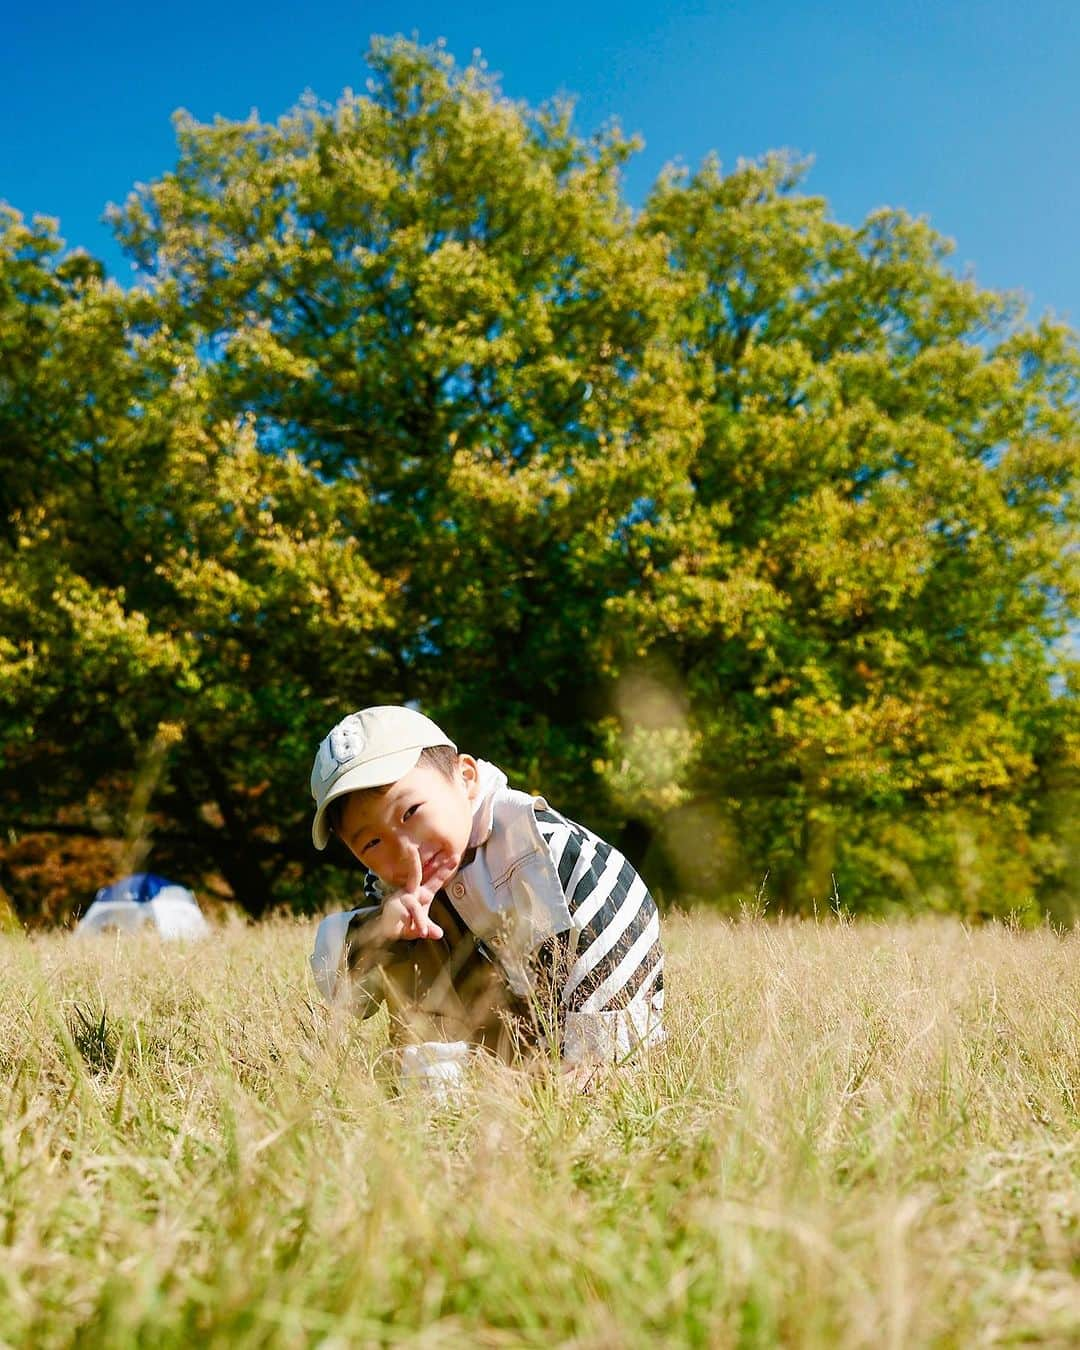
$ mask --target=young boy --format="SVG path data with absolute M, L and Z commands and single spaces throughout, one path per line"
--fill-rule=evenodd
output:
M 377 904 L 328 917 L 320 924 L 311 961 L 317 985 L 329 1001 L 345 990 L 364 1016 L 387 1000 L 399 1040 L 430 1045 L 432 1062 L 438 1058 L 437 1044 L 483 1045 L 508 1061 L 533 1047 L 556 1047 L 567 1065 L 617 1061 L 661 1036 L 663 961 L 656 907 L 641 877 L 620 853 L 588 830 L 551 810 L 543 799 L 512 789 L 496 766 L 462 753 L 434 722 L 408 707 L 377 706 L 345 716 L 321 743 L 312 769 L 313 843 L 323 850 L 334 832 L 366 869 L 365 894 Z

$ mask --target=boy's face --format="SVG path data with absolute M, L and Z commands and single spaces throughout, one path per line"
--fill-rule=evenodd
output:
M 471 835 L 473 807 L 479 788 L 477 763 L 471 756 L 461 755 L 452 780 L 436 767 L 421 764 L 396 781 L 385 793 L 358 792 L 347 795 L 339 819 L 341 838 L 354 855 L 386 884 L 401 889 L 414 885 L 417 858 L 423 883 L 441 871 L 444 876 L 456 871 Z

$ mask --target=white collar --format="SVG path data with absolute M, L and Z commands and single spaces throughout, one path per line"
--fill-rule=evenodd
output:
M 485 843 L 492 832 L 495 797 L 499 791 L 507 787 L 508 781 L 506 774 L 496 766 L 487 761 L 480 759 L 477 763 L 479 774 L 479 792 L 474 806 L 472 828 L 469 841 L 469 848 L 476 848 Z

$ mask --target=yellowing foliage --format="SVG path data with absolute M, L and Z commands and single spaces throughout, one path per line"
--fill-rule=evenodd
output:
M 317 867 L 306 837 L 311 749 L 341 713 L 368 702 L 419 699 L 469 750 L 499 761 L 566 811 L 636 846 L 662 890 L 695 889 L 681 858 L 692 835 L 712 899 L 755 893 L 765 875 L 777 904 L 806 910 L 838 889 L 852 907 L 881 907 L 952 887 L 968 913 L 1062 904 L 1076 856 L 1075 664 L 1066 638 L 1077 622 L 1076 488 L 1080 360 L 1074 335 L 1058 324 L 1026 325 L 1015 304 L 952 274 L 945 242 L 926 223 L 887 209 L 847 226 L 799 188 L 803 167 L 785 156 L 664 175 L 637 216 L 623 202 L 619 170 L 635 146 L 615 129 L 583 141 L 561 103 L 537 109 L 507 100 L 482 68 L 459 68 L 445 52 L 397 40 L 373 45 L 370 88 L 326 108 L 309 99 L 277 122 L 177 119 L 178 163 L 115 212 L 115 225 L 143 280 L 124 293 L 84 254 L 63 254 L 52 223 L 0 215 L 0 704 L 5 708 L 0 809 L 15 837 L 72 811 L 94 829 L 122 831 L 138 767 L 159 726 L 176 726 L 145 815 L 159 869 L 219 873 L 253 914 L 281 899 L 313 906 L 352 895 L 356 875 Z M 666 686 L 670 717 L 649 720 L 624 692 L 640 677 Z M 96 826 L 84 808 L 93 790 L 113 803 Z

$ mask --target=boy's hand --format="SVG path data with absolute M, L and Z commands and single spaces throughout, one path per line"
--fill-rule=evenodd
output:
M 413 849 L 410 883 L 387 898 L 382 905 L 382 924 L 386 940 L 407 939 L 440 939 L 443 935 L 442 928 L 428 917 L 428 911 L 435 894 L 456 870 L 454 866 L 441 862 L 425 882 L 418 848 Z

